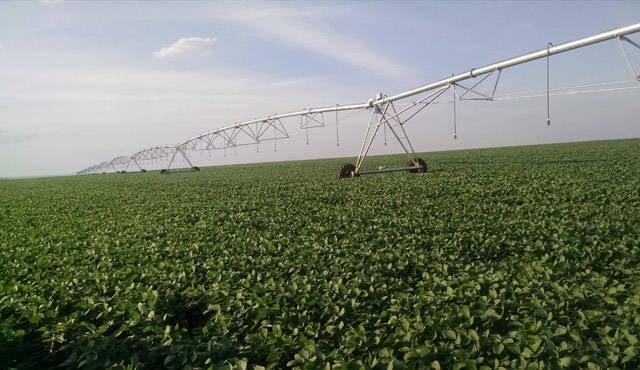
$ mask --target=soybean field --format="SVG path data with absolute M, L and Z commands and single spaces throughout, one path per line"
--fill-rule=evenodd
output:
M 637 369 L 640 362 L 640 139 L 621 140 L 427 153 L 421 154 L 429 166 L 427 174 L 391 173 L 336 180 L 334 171 L 345 159 L 256 164 L 204 168 L 200 171 L 163 175 L 153 172 L 0 181 L 0 368 L 238 368 L 242 369 L 285 368 L 481 369 L 544 368 Z M 404 156 L 369 157 L 371 165 L 405 164 Z

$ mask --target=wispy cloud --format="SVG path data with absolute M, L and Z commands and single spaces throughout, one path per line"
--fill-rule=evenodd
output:
M 253 29 L 260 34 L 277 40 L 291 46 L 308 50 L 343 63 L 367 70 L 388 78 L 400 78 L 410 76 L 411 70 L 405 65 L 384 54 L 372 49 L 368 44 L 358 39 L 331 30 L 319 22 L 323 19 L 323 10 L 311 11 L 307 9 L 294 9 L 272 7 L 266 9 L 254 8 L 230 9 L 224 12 L 220 12 L 217 14 L 225 19 Z
M 18 144 L 22 142 L 27 141 L 36 136 L 29 133 L 10 130 L 6 130 L 0 127 L 0 144 L 5 145 L 14 144 Z
M 182 38 L 177 41 L 168 47 L 158 50 L 153 53 L 153 56 L 157 58 L 167 58 L 188 55 L 209 55 L 212 53 L 216 40 L 211 38 L 199 37 L 189 37 L 187 38 Z

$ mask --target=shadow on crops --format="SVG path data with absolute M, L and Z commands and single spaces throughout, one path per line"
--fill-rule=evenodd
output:
M 137 368 L 183 368 L 192 364 L 204 364 L 208 358 L 215 364 L 228 358 L 237 357 L 238 351 L 237 346 L 228 339 L 215 336 L 209 337 L 202 337 L 202 328 L 210 318 L 206 304 L 195 299 L 178 295 L 172 295 L 159 302 L 156 312 L 161 321 L 151 325 L 164 329 L 166 325 L 183 329 L 171 344 L 162 343 L 166 338 L 156 330 L 147 331 L 148 327 L 132 326 L 116 337 L 113 332 L 118 326 L 114 324 L 114 329 L 98 335 L 75 330 L 65 333 L 66 342 L 60 346 L 51 347 L 38 328 L 27 322 L 0 321 L 0 369 L 87 368 L 99 368 L 132 365 Z M 98 326 L 102 323 L 98 320 L 94 325 Z
M 11 368 L 24 369 L 34 369 L 51 368 L 56 366 L 62 362 L 64 358 L 61 354 L 49 352 L 48 344 L 44 342 L 40 334 L 27 325 L 19 325 L 13 328 L 16 331 L 24 330 L 24 335 L 11 337 L 6 337 L 7 333 L 0 332 L 0 369 L 7 369 Z
M 193 299 L 179 295 L 173 295 L 164 301 L 163 307 L 161 309 L 167 316 L 165 323 L 174 327 L 177 323 L 181 327 L 190 331 L 201 329 L 210 317 L 212 313 L 205 313 L 207 310 L 207 306 L 203 303 Z

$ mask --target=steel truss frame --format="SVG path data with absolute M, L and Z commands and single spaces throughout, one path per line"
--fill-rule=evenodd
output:
M 452 85 L 454 88 L 454 92 L 456 96 L 458 101 L 467 100 L 480 100 L 493 101 L 495 96 L 495 95 L 502 71 L 502 69 L 497 69 L 498 73 L 492 91 L 491 96 L 486 94 L 479 91 L 475 89 L 496 72 L 497 71 L 492 71 L 487 74 L 470 88 L 465 87 L 460 82 L 452 83 Z M 466 91 L 459 96 L 455 90 L 455 86 L 461 88 Z M 476 97 L 467 98 L 465 97 L 470 93 L 477 95 Z
M 208 151 L 222 149 L 235 148 L 241 146 L 254 145 L 258 148 L 262 142 L 272 141 L 276 142 L 279 139 L 285 139 L 289 138 L 289 133 L 280 118 L 266 118 L 266 119 L 246 125 L 235 125 L 230 127 L 209 132 L 205 134 L 194 137 L 178 145 L 178 147 L 188 151 Z
M 617 39 L 622 50 L 626 61 L 629 68 L 633 76 L 636 81 L 640 81 L 640 73 L 635 69 L 627 50 L 624 45 L 623 41 L 630 45 L 636 47 L 640 51 L 640 44 L 629 38 L 625 35 L 620 35 Z
M 131 157 L 125 156 L 120 156 L 111 160 L 110 165 L 111 168 L 116 172 L 125 172 L 132 160 Z
M 370 150 L 379 131 L 380 127 L 388 128 L 402 148 L 410 161 L 417 157 L 414 148 L 404 128 L 404 124 L 431 104 L 447 90 L 450 86 L 446 86 L 436 91 L 411 104 L 407 107 L 398 111 L 393 101 L 385 101 L 380 104 L 374 105 L 361 148 L 356 161 L 354 175 L 365 174 L 361 171 L 362 165 Z M 376 171 L 370 171 L 366 173 L 378 172 Z
M 283 121 L 289 118 L 299 117 L 301 129 L 305 130 L 309 141 L 309 129 L 325 126 L 324 113 L 344 111 L 371 109 L 372 113 L 366 129 L 364 139 L 355 164 L 347 173 L 351 176 L 367 173 L 409 169 L 414 170 L 425 169 L 422 159 L 418 160 L 413 146 L 404 128 L 405 124 L 423 110 L 432 104 L 448 90 L 452 89 L 454 96 L 454 128 L 455 126 L 455 100 L 478 100 L 493 101 L 501 75 L 504 69 L 590 45 L 617 38 L 635 81 L 640 81 L 640 75 L 634 67 L 625 44 L 640 49 L 640 45 L 627 36 L 640 31 L 640 23 L 605 32 L 578 40 L 553 46 L 549 43 L 545 49 L 478 68 L 456 75 L 392 96 L 384 96 L 380 94 L 374 99 L 369 99 L 366 103 L 307 109 L 283 114 L 277 114 L 232 124 L 189 139 L 179 144 L 159 146 L 142 150 L 132 155 L 127 163 L 126 157 L 117 157 L 112 160 L 95 165 L 78 172 L 78 174 L 100 173 L 112 169 L 117 170 L 119 166 L 125 166 L 125 171 L 132 162 L 143 172 L 140 162 L 159 159 L 171 159 L 165 173 L 169 171 L 178 154 L 195 170 L 200 170 L 192 164 L 188 156 L 188 151 L 210 151 L 248 145 L 256 145 L 256 151 L 262 142 L 273 141 L 275 151 L 277 148 L 277 140 L 291 138 Z M 384 133 L 388 129 L 411 161 L 408 167 L 378 171 L 362 171 L 362 166 L 382 126 Z M 490 95 L 477 89 L 497 72 L 496 78 Z M 398 108 L 396 102 L 426 94 L 426 95 L 402 109 Z M 479 76 L 484 76 L 469 87 L 462 85 L 462 81 L 473 80 Z M 464 90 L 460 96 L 456 89 Z

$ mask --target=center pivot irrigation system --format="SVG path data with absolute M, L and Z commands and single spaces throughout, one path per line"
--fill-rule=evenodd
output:
M 290 138 L 285 123 L 299 120 L 301 129 L 306 131 L 308 141 L 308 129 L 325 126 L 325 114 L 335 113 L 337 123 L 339 111 L 371 110 L 371 115 L 356 162 L 343 164 L 337 171 L 337 178 L 355 177 L 365 174 L 395 171 L 426 172 L 427 166 L 424 160 L 417 157 L 413 146 L 404 128 L 405 124 L 423 110 L 434 103 L 450 88 L 454 94 L 454 128 L 455 126 L 455 100 L 482 100 L 493 101 L 502 70 L 543 58 L 547 58 L 547 109 L 549 105 L 549 57 L 553 55 L 612 39 L 617 39 L 633 76 L 634 83 L 640 82 L 640 74 L 636 71 L 625 46 L 640 49 L 640 44 L 626 36 L 640 31 L 640 23 L 585 38 L 555 46 L 549 43 L 545 49 L 478 68 L 392 96 L 385 96 L 380 94 L 364 103 L 301 110 L 288 113 L 271 115 L 263 118 L 249 120 L 222 127 L 187 140 L 177 145 L 163 145 L 144 149 L 130 156 L 120 156 L 82 170 L 78 174 L 104 173 L 113 171 L 123 173 L 133 164 L 142 172 L 146 172 L 141 163 L 160 159 L 169 161 L 168 167 L 160 172 L 165 173 L 181 171 L 199 171 L 198 167 L 193 165 L 189 158 L 189 152 L 222 150 L 273 141 L 275 146 L 277 140 Z M 381 127 L 386 131 L 388 129 L 398 142 L 407 156 L 408 162 L 405 167 L 389 168 L 372 171 L 363 171 L 362 166 Z M 483 93 L 476 89 L 492 75 L 496 76 L 491 95 Z M 178 169 L 171 168 L 177 158 L 181 158 L 191 167 Z M 402 108 L 398 107 L 397 102 L 419 95 L 419 100 L 411 102 Z M 462 86 L 461 82 L 479 78 L 471 87 Z M 546 123 L 550 124 L 549 114 Z

